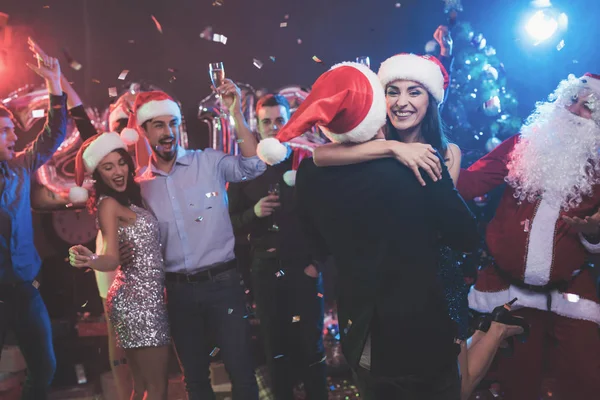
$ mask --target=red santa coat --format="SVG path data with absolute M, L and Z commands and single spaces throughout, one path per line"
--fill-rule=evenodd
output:
M 514 196 L 514 190 L 508 185 L 495 216 L 488 226 L 486 234 L 487 245 L 498 266 L 513 278 L 530 285 L 541 286 L 562 281 L 570 282 L 565 294 L 555 290 L 551 292 L 551 311 L 567 317 L 592 321 L 600 324 L 600 305 L 596 294 L 594 282 L 589 270 L 585 270 L 574 279 L 584 263 L 588 252 L 600 253 L 600 245 L 594 245 L 587 242 L 562 220 L 562 215 L 583 217 L 594 214 L 600 205 L 600 186 L 594 186 L 593 196 L 584 198 L 579 207 L 565 212 L 541 199 L 533 203 L 525 201 L 520 203 Z M 469 293 L 469 304 L 472 309 L 482 312 L 491 312 L 495 307 L 518 297 L 514 309 L 524 307 L 547 310 L 547 295 L 515 286 L 499 276 L 496 270 L 490 267 L 480 270 L 476 284 Z M 519 138 L 517 134 L 507 140 L 466 170 L 461 171 L 457 188 L 466 201 L 484 195 L 502 183 L 507 175 L 509 156 Z

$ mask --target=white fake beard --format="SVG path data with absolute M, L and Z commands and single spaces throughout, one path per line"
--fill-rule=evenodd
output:
M 584 196 L 592 194 L 592 185 L 599 183 L 600 169 L 600 127 L 592 120 L 585 119 L 573 114 L 564 108 L 567 100 L 563 98 L 554 103 L 539 103 L 534 114 L 530 117 L 521 132 L 521 139 L 512 152 L 508 166 L 509 172 L 506 180 L 515 190 L 515 197 L 522 201 L 534 202 L 540 194 L 552 204 L 560 207 L 565 211 L 578 206 Z

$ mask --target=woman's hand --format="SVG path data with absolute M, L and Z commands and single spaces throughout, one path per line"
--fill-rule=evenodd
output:
M 80 268 L 91 267 L 91 263 L 97 256 L 90 250 L 86 247 L 82 245 L 72 246 L 69 250 L 69 260 L 70 264 L 74 267 Z
M 414 143 L 405 143 L 393 141 L 389 141 L 390 146 L 395 158 L 404 165 L 411 169 L 422 186 L 427 185 L 421 175 L 420 169 L 423 169 L 431 178 L 435 182 L 442 178 L 442 169 L 441 162 L 435 149 L 430 144 Z

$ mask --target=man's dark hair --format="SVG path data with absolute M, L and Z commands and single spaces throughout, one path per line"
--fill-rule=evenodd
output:
M 8 118 L 12 120 L 14 120 L 14 116 L 13 113 L 4 106 L 2 105 L 0 105 L 0 118 Z
M 256 105 L 256 111 L 258 112 L 259 109 L 265 107 L 274 107 L 283 106 L 286 110 L 289 118 L 290 114 L 290 104 L 284 96 L 277 94 L 268 94 L 261 97 L 258 101 Z

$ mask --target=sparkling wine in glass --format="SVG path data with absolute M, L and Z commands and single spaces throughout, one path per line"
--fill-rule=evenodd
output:
M 359 56 L 361 57 L 356 57 L 356 63 L 362 64 L 370 68 L 370 58 L 367 56 Z
M 279 196 L 280 194 L 280 188 L 279 183 L 274 183 L 276 184 L 270 184 L 269 187 L 268 194 L 271 195 Z M 279 231 L 279 227 L 278 226 L 274 220 L 273 215 L 271 218 L 273 221 L 272 225 L 269 229 L 269 231 L 273 232 L 277 232 Z
M 215 63 L 209 63 L 209 73 L 212 84 L 217 89 L 224 83 L 225 79 L 225 72 L 223 62 L 219 62 Z M 221 103 L 220 109 L 221 113 L 227 115 L 227 110 L 223 106 L 222 101 L 223 103 L 222 94 L 217 93 Z

